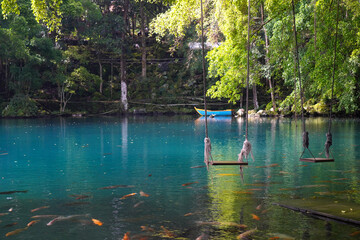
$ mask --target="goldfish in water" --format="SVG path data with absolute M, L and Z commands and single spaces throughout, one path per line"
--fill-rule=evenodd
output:
M 191 182 L 182 184 L 182 186 L 188 186 L 199 182 L 197 181 L 193 182 Z
M 31 210 L 31 212 L 33 212 L 43 209 L 49 208 L 51 206 L 41 206 L 43 207 L 36 208 Z
M 129 193 L 131 194 L 124 195 L 124 196 L 120 198 L 120 200 L 128 198 L 128 197 L 136 195 L 138 193 Z
M 130 233 L 128 232 L 127 231 L 124 235 L 124 236 L 122 240 L 130 240 Z
M 30 222 L 27 224 L 27 227 L 29 227 L 41 221 L 39 220 L 34 220 Z
M 9 232 L 5 234 L 6 237 L 10 236 L 15 235 L 28 229 L 28 227 L 24 227 L 26 228 L 17 229 L 13 231 Z
M 92 222 L 96 225 L 101 226 L 104 224 L 99 220 L 92 218 Z
M 257 215 L 253 214 L 251 214 L 253 219 L 257 220 L 261 220 L 260 219 Z
M 139 195 L 140 193 L 140 196 L 146 197 L 149 197 L 151 195 L 144 193 L 146 192 L 140 191 Z

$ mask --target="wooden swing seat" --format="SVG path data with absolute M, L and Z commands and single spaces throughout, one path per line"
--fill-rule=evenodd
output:
M 248 165 L 248 163 L 246 162 L 230 161 L 214 161 L 209 163 L 212 165 Z
M 300 158 L 300 161 L 307 162 L 319 163 L 320 162 L 334 162 L 334 159 L 332 158 Z

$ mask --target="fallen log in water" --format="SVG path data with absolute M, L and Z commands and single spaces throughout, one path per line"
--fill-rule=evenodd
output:
M 356 226 L 360 226 L 360 221 L 355 220 L 337 216 L 313 210 L 301 208 L 296 207 L 278 203 L 273 203 L 271 204 L 290 209 L 294 211 L 300 212 L 306 215 L 307 215 L 324 220 L 330 220 L 339 222 L 347 224 L 355 225 Z

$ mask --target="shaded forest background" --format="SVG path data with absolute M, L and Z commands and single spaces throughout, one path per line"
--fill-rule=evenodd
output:
M 200 1 L 186 0 L 164 1 L 102 0 L 51 0 L 47 1 L 3 0 L 1 4 L 2 12 L 0 19 L 0 111 L 3 116 L 33 116 L 67 114 L 95 114 L 134 113 L 194 113 L 193 106 L 202 106 L 203 88 L 200 44 Z M 358 115 L 360 105 L 360 2 L 356 0 L 344 0 L 340 1 L 324 0 L 312 1 L 300 0 L 295 2 L 296 22 L 300 59 L 300 68 L 306 112 L 310 114 L 327 114 L 331 100 L 332 78 L 334 68 L 334 112 L 339 115 Z M 290 114 L 300 111 L 299 78 L 295 77 L 293 24 L 291 2 L 280 0 L 255 1 L 251 7 L 251 45 L 250 106 L 255 112 L 260 109 L 265 110 L 267 114 Z M 247 1 L 209 0 L 204 2 L 206 43 L 207 93 L 212 109 L 239 108 L 244 102 L 246 65 Z M 338 53 L 334 62 L 335 45 Z

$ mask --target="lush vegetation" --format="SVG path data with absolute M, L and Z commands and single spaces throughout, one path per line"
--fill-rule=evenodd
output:
M 335 65 L 334 92 L 334 105 L 337 112 L 353 113 L 359 110 L 360 104 L 359 92 L 360 74 L 359 62 L 360 56 L 360 1 L 352 0 L 340 1 L 338 6 L 336 1 L 326 0 L 311 1 L 299 0 L 295 4 L 298 50 L 300 57 L 300 74 L 305 96 L 305 106 L 308 112 L 321 111 L 328 109 L 331 97 L 333 65 Z M 272 95 L 272 101 L 268 100 L 267 108 L 279 109 L 285 111 L 296 111 L 293 107 L 296 100 L 300 109 L 299 78 L 295 82 L 294 63 L 294 40 L 291 1 L 265 0 L 255 2 L 251 7 L 251 51 L 250 82 L 253 94 L 254 109 L 258 108 L 258 95 Z M 247 39 L 247 7 L 248 1 L 225 1 L 211 0 L 205 2 L 205 20 L 207 41 L 214 43 L 221 42 L 220 46 L 210 51 L 207 55 L 209 66 L 209 76 L 217 81 L 208 91 L 208 95 L 217 98 L 227 98 L 232 102 L 240 100 L 245 86 L 246 75 Z M 154 32 L 162 36 L 170 35 L 177 39 L 176 43 L 186 38 L 186 29 L 199 22 L 199 2 L 188 0 L 179 0 L 164 14 L 158 16 L 154 22 Z M 336 60 L 334 64 L 335 44 L 337 48 Z M 189 8 L 198 10 L 190 13 Z M 181 21 L 175 18 L 181 18 L 186 19 Z M 297 93 L 295 100 L 295 89 Z M 336 33 L 337 21 L 338 29 Z
M 0 110 L 3 116 L 33 116 L 50 114 L 131 112 L 135 109 L 154 111 L 192 112 L 192 104 L 201 104 L 203 88 L 201 61 L 201 51 L 193 46 L 200 41 L 200 1 L 187 0 L 163 1 L 104 0 L 50 0 L 46 1 L 26 0 L 1 0 L 0 35 Z M 329 0 L 295 1 L 297 37 L 300 59 L 300 77 L 304 91 L 305 109 L 310 113 L 323 113 L 328 111 L 332 93 L 332 78 L 334 66 L 334 112 L 352 114 L 360 112 L 360 3 L 356 0 L 333 1 Z M 250 99 L 254 109 L 265 109 L 270 112 L 286 114 L 300 110 L 299 78 L 295 78 L 294 42 L 291 1 L 268 0 L 251 3 L 251 32 Z M 207 46 L 208 95 L 217 102 L 221 99 L 232 104 L 243 103 L 246 75 L 247 0 L 227 1 L 209 0 L 204 3 L 204 23 Z M 334 65 L 335 42 L 336 37 L 336 57 Z M 297 109 L 293 106 L 296 101 Z

